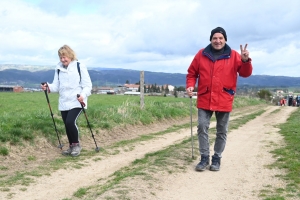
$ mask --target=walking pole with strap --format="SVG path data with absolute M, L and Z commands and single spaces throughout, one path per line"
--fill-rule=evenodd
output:
M 194 159 L 194 155 L 193 150 L 194 149 L 193 146 L 193 137 L 192 122 L 192 96 L 190 96 L 190 116 L 191 130 L 191 139 L 192 153 L 192 159 Z
M 48 106 L 50 110 L 51 115 L 55 129 L 59 143 L 58 148 L 60 148 L 62 150 L 63 145 L 61 143 L 58 132 L 55 122 L 53 115 L 53 114 L 50 104 L 47 91 L 49 89 L 45 89 L 47 90 L 44 90 L 48 105 Z M 40 84 L 44 85 L 47 83 L 44 82 Z M 48 85 L 45 87 L 48 88 Z
M 80 102 L 81 106 L 83 111 L 88 125 L 92 135 L 92 137 L 94 141 L 96 147 L 95 150 L 97 152 L 99 152 L 100 148 L 98 147 L 93 133 L 89 122 L 88 119 L 88 117 L 87 116 L 84 108 L 85 106 L 84 102 Z M 77 98 L 81 97 L 80 96 L 80 94 L 77 94 Z

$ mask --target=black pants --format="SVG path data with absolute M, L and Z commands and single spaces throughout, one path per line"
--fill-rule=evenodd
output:
M 73 143 L 79 143 L 79 133 L 78 128 L 76 123 L 77 119 L 81 113 L 82 112 L 82 108 L 74 108 L 68 111 L 61 111 L 62 118 L 64 122 L 65 126 L 66 132 L 69 142 L 70 146 Z

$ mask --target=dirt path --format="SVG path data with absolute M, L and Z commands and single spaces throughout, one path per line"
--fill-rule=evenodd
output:
M 274 160 L 269 152 L 273 147 L 268 145 L 271 141 L 277 144 L 282 141 L 277 129 L 273 127 L 278 123 L 283 123 L 293 111 L 298 108 L 293 107 L 276 107 L 272 106 L 267 108 L 267 112 L 228 134 L 228 142 L 224 153 L 220 172 L 213 172 L 207 171 L 200 173 L 194 171 L 194 167 L 198 161 L 196 161 L 188 167 L 187 172 L 173 176 L 166 175 L 161 177 L 160 186 L 160 190 L 154 191 L 155 197 L 148 195 L 149 199 L 220 199 L 249 199 L 252 195 L 256 200 L 257 191 L 268 185 L 284 185 L 282 181 L 274 177 L 274 174 L 283 173 L 275 170 L 266 169 L 265 165 L 272 163 Z M 128 165 L 137 158 L 142 158 L 147 153 L 156 151 L 180 141 L 190 136 L 190 129 L 183 129 L 178 132 L 173 132 L 153 140 L 143 143 L 135 144 L 133 151 L 123 152 L 105 158 L 101 156 L 99 161 L 88 160 L 83 162 L 84 166 L 80 169 L 61 169 L 53 173 L 49 176 L 44 176 L 36 179 L 35 183 L 27 186 L 25 191 L 19 190 L 25 186 L 17 186 L 11 189 L 10 193 L 15 193 L 9 199 L 17 199 L 44 200 L 70 198 L 77 189 L 81 187 L 97 184 L 97 180 L 101 178 L 106 178 L 120 168 Z M 143 194 L 135 193 L 133 199 L 148 199 Z M 7 193 L 1 192 L 0 199 L 7 199 Z M 271 111 L 280 108 L 280 112 L 273 113 Z M 211 126 L 216 125 L 212 122 Z
M 228 140 L 226 148 L 223 154 L 223 161 L 221 164 L 221 170 L 218 172 L 207 171 L 196 173 L 193 169 L 197 162 L 190 166 L 190 170 L 187 170 L 187 173 L 181 174 L 175 177 L 163 177 L 162 180 L 165 180 L 162 190 L 156 193 L 157 199 L 166 199 L 179 200 L 186 199 L 193 200 L 204 199 L 209 200 L 220 199 L 224 200 L 253 199 L 257 199 L 258 192 L 266 186 L 271 185 L 274 187 L 281 187 L 286 184 L 280 179 L 276 178 L 274 175 L 284 173 L 280 171 L 266 168 L 266 165 L 273 163 L 275 160 L 269 152 L 275 145 L 269 146 L 270 142 L 279 145 L 282 141 L 282 136 L 278 133 L 278 129 L 274 125 L 285 122 L 289 115 L 297 108 L 293 107 L 284 107 L 277 113 L 269 114 L 279 107 L 269 107 L 266 112 L 238 129 L 231 132 L 228 136 Z

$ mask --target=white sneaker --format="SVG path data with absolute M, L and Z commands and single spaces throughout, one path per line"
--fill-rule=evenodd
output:
M 68 147 L 70 148 L 64 151 L 62 151 L 62 155 L 63 155 L 67 156 L 71 154 L 73 146 L 72 148 L 72 145 L 71 145 Z
M 72 152 L 69 154 L 74 157 L 79 156 L 82 148 L 81 147 L 79 143 L 73 143 L 72 146 Z

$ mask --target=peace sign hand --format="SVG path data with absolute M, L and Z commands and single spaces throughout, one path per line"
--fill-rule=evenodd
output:
M 244 50 L 241 44 L 240 46 L 241 54 L 241 58 L 243 62 L 247 62 L 249 58 L 249 53 L 247 49 L 246 49 L 248 44 L 246 44 L 244 48 Z

